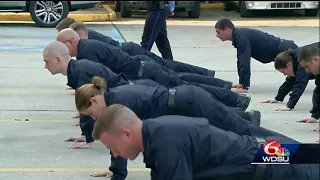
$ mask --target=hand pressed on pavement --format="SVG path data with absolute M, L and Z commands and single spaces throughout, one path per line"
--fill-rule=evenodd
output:
M 107 171 L 107 172 L 93 173 L 89 176 L 96 177 L 105 177 L 109 178 L 113 176 L 113 173 L 111 171 Z
M 287 107 L 281 107 L 279 108 L 275 108 L 274 111 L 290 111 L 293 110 Z
M 269 104 L 273 103 L 277 103 L 279 102 L 275 99 L 269 99 L 267 100 L 261 101 L 261 103 L 271 103 Z
M 67 146 L 67 148 L 72 149 L 87 149 L 92 148 L 92 143 L 75 143 L 69 146 Z
M 318 122 L 318 120 L 312 117 L 307 117 L 309 118 L 305 118 L 301 120 L 297 120 L 296 122 L 309 123 L 314 123 Z
M 232 89 L 232 91 L 239 93 L 246 93 L 249 91 L 247 89 L 239 88 L 235 88 L 237 89 Z
M 76 142 L 85 142 L 86 140 L 87 139 L 83 136 L 79 136 L 75 137 L 76 136 L 73 136 L 69 137 L 63 141 L 68 142 L 73 141 Z
M 234 84 L 236 85 L 232 85 L 232 88 L 243 88 L 242 84 Z
M 320 125 L 319 127 L 312 129 L 311 130 L 311 131 L 315 131 L 319 132 L 320 130 Z

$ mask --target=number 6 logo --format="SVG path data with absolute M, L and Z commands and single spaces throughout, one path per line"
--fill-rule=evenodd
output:
M 268 141 L 263 144 L 264 152 L 266 154 L 269 156 L 275 156 L 280 149 L 281 148 L 280 144 L 276 141 L 272 140 L 270 140 Z

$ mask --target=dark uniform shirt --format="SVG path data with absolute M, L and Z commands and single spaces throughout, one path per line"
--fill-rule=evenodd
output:
M 313 107 L 311 111 L 312 115 L 311 116 L 316 119 L 319 119 L 320 117 L 320 74 L 316 76 L 315 79 L 316 88 L 314 89 L 312 101 L 313 103 Z
M 137 114 L 138 117 L 142 119 L 151 118 L 161 116 L 168 113 L 168 88 L 158 85 L 147 86 L 145 82 L 142 82 L 139 86 L 136 82 L 135 85 L 124 85 L 109 89 L 104 94 L 106 105 L 109 106 L 113 104 L 121 104 L 127 107 Z M 154 81 L 149 80 L 150 82 Z
M 298 56 L 300 51 L 302 47 L 301 47 L 294 50 L 294 53 L 292 57 L 292 61 L 294 73 L 295 76 L 289 76 L 287 77 L 285 82 L 280 86 L 278 93 L 275 99 L 279 101 L 283 101 L 286 95 L 291 91 L 290 97 L 288 102 L 287 105 L 288 108 L 293 109 L 299 100 L 304 91 L 307 86 L 310 79 L 314 79 L 314 75 L 307 73 L 303 67 L 301 67 L 298 61 Z M 320 43 L 318 42 L 316 43 L 309 44 L 311 45 L 319 47 Z
M 93 76 L 97 76 L 101 77 L 105 79 L 107 83 L 107 87 L 111 87 L 110 88 L 126 84 L 129 82 L 122 78 L 122 76 L 114 73 L 108 68 L 99 63 L 97 63 L 83 59 L 81 60 L 71 60 L 68 65 L 67 74 L 68 83 L 67 84 L 70 88 L 76 89 L 80 87 L 85 84 L 91 83 Z M 80 126 L 82 133 L 86 138 L 87 143 L 90 143 L 94 141 L 94 140 L 91 133 L 92 133 L 93 128 L 94 124 L 94 120 L 89 116 L 81 115 L 80 118 Z
M 93 39 L 82 39 L 79 41 L 78 48 L 78 53 L 76 57 L 78 59 L 87 59 L 92 61 L 101 63 L 109 68 L 114 72 L 119 74 L 123 72 L 128 77 L 136 77 L 137 74 L 140 66 L 141 62 L 142 61 L 138 60 L 138 56 L 131 57 L 129 54 L 123 51 L 118 47 Z
M 264 32 L 255 29 L 243 28 L 234 28 L 232 35 L 232 42 L 233 46 L 237 49 L 237 65 L 239 77 L 239 84 L 242 84 L 244 88 L 250 87 L 250 79 L 251 75 L 250 66 L 250 59 L 251 57 L 257 60 L 262 63 L 268 63 L 272 62 L 278 53 L 280 53 L 278 47 L 281 40 L 279 38 Z
M 108 36 L 106 36 L 94 30 L 90 29 L 88 29 L 88 39 L 93 39 L 101 41 L 115 46 L 119 46 L 120 43 L 117 41 L 113 39 Z
M 84 59 L 80 59 L 82 60 L 71 60 L 68 65 L 67 74 L 68 83 L 67 84 L 70 88 L 76 89 L 80 87 L 85 84 L 91 83 L 94 76 L 98 76 L 103 78 L 105 79 L 107 83 L 107 87 L 110 88 L 126 84 L 128 84 L 128 82 L 122 74 L 117 74 L 113 72 L 108 68 L 99 63 L 97 63 Z
M 143 122 L 142 131 L 144 150 L 143 154 L 146 167 L 152 169 L 152 179 L 159 180 L 189 180 L 214 179 L 220 176 L 225 176 L 244 173 L 254 173 L 255 167 L 251 163 L 258 150 L 258 145 L 255 138 L 248 136 L 240 136 L 231 132 L 224 131 L 208 124 L 208 121 L 204 118 L 197 118 L 181 116 L 164 116 L 153 119 L 149 119 Z

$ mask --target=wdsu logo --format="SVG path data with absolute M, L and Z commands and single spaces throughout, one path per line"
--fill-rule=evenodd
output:
M 266 155 L 267 156 L 262 156 L 263 162 L 268 163 L 289 163 L 290 159 L 290 154 L 289 150 L 283 147 L 282 148 L 279 142 L 272 140 L 270 140 L 266 142 L 262 145 L 263 151 Z
M 290 163 L 290 159 L 295 152 L 297 148 L 297 145 L 291 146 L 291 144 L 284 144 L 281 146 L 282 145 L 278 142 L 274 140 L 270 140 L 261 145 L 252 163 L 250 164 L 288 164 Z M 289 150 L 290 148 L 290 152 Z

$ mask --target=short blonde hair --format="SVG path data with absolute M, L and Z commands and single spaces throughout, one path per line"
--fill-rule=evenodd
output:
M 99 117 L 96 121 L 94 127 L 93 133 L 93 137 L 95 140 L 99 140 L 101 135 L 107 132 L 111 132 L 116 134 L 120 132 L 120 127 L 121 129 L 123 125 L 127 125 L 131 127 L 134 123 L 141 120 L 137 117 L 135 113 L 133 112 L 128 108 L 122 105 L 118 104 L 114 104 L 114 105 L 109 106 L 103 110 Z

